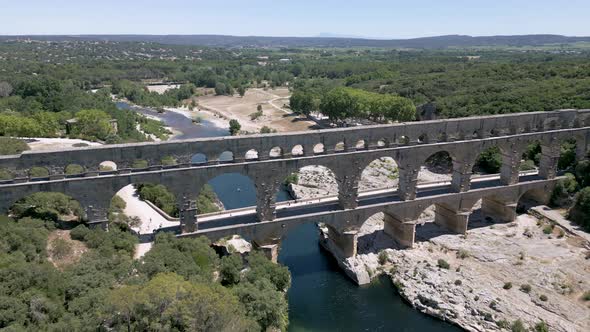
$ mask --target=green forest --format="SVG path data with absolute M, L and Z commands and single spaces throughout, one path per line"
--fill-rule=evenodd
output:
M 220 258 L 206 238 L 178 239 L 172 234 L 162 233 L 157 236 L 151 250 L 139 260 L 133 258 L 138 239 L 124 228 L 116 215 L 121 212 L 125 203 L 115 198 L 109 216 L 111 223 L 108 232 L 98 229 L 90 229 L 76 221 L 82 213 L 80 205 L 63 194 L 55 193 L 37 193 L 18 202 L 12 209 L 12 218 L 0 217 L 0 328 L 12 331 L 60 331 L 69 330 L 82 331 L 117 330 L 236 331 L 285 330 L 288 323 L 286 291 L 290 286 L 290 274 L 286 268 L 271 262 L 260 253 L 254 252 L 245 258 L 236 253 Z M 70 229 L 69 236 L 55 237 L 65 229 Z M 63 221 L 66 216 L 78 217 L 67 222 Z

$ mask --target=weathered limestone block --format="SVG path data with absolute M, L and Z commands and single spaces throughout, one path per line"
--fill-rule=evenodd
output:
M 412 221 L 403 221 L 399 219 L 395 216 L 388 213 L 384 213 L 384 232 L 393 238 L 400 246 L 408 248 L 412 248 L 414 246 L 415 238 L 415 223 Z
M 471 212 L 465 211 L 458 211 L 441 204 L 435 204 L 435 223 L 448 229 L 453 232 L 460 234 L 466 234 L 468 225 L 468 220 Z

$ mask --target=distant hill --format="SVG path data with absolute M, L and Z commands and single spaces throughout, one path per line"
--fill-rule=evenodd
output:
M 78 40 L 91 41 L 136 42 L 150 42 L 174 45 L 195 45 L 216 47 L 359 47 L 407 48 L 434 49 L 453 47 L 498 46 L 540 46 L 548 44 L 564 44 L 578 42 L 590 42 L 590 37 L 571 37 L 559 35 L 543 35 L 486 36 L 476 37 L 462 35 L 452 35 L 406 39 L 393 39 L 389 40 L 354 38 L 324 37 L 275 37 L 253 36 L 203 35 L 95 35 L 25 36 L 0 36 L 0 41 L 19 39 L 30 39 L 48 41 L 74 41 Z

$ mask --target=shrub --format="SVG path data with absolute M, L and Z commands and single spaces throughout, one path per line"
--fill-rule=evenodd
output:
M 444 269 L 449 269 L 450 267 L 450 265 L 446 260 L 442 259 L 438 259 L 437 264 L 438 267 Z
M 586 301 L 590 301 L 590 291 L 586 291 L 586 293 L 585 291 L 582 297 L 582 300 Z
M 267 126 L 263 126 L 260 131 L 261 134 L 275 133 L 278 131 L 275 129 L 271 128 Z
M 383 251 L 380 252 L 378 256 L 378 260 L 380 265 L 383 265 L 387 263 L 389 257 L 388 256 L 387 252 L 383 250 Z
M 229 122 L 229 130 L 231 135 L 233 136 L 237 135 L 240 131 L 241 130 L 241 126 L 237 119 L 231 119 Z
M 507 290 L 512 288 L 512 284 L 511 282 L 507 282 L 503 285 L 503 289 Z
M 30 178 L 31 177 L 35 178 L 38 177 L 47 177 L 49 176 L 49 172 L 46 168 L 40 167 L 32 167 L 29 171 Z
M 464 249 L 460 249 L 457 253 L 457 257 L 463 259 L 464 259 L 469 257 L 469 253 L 468 251 Z
M 75 143 L 74 145 L 73 143 L 73 147 L 87 147 L 90 145 L 86 143 Z
M 502 329 L 506 329 L 510 328 L 510 324 L 507 320 L 503 319 L 498 321 L 497 320 L 496 324 L 498 327 Z
M 84 173 L 84 169 L 81 165 L 75 164 L 69 164 L 65 169 L 65 174 L 70 175 L 72 175 Z
M 82 225 L 78 225 L 77 227 L 73 228 L 70 232 L 70 237 L 75 240 L 84 241 L 87 235 L 90 231 L 86 226 Z
M 525 293 L 529 294 L 532 288 L 529 284 L 523 284 L 520 286 L 520 290 Z
M 572 197 L 578 188 L 578 184 L 574 175 L 570 173 L 566 173 L 565 176 L 566 178 L 558 181 L 552 193 L 550 204 L 554 206 L 570 206 L 572 199 Z
M 536 332 L 549 332 L 549 329 L 547 325 L 543 320 L 535 325 L 534 330 Z
M 544 225 L 543 232 L 545 234 L 551 234 L 553 231 L 554 226 L 553 224 L 549 224 L 545 226 Z
M 287 186 L 291 184 L 298 184 L 298 173 L 290 173 L 292 174 L 288 175 L 284 182 L 285 185 Z
M 261 110 L 250 114 L 250 119 L 253 121 L 257 119 L 262 116 L 263 116 L 263 114 L 262 110 Z
M 540 295 L 539 299 L 544 302 L 548 300 L 548 297 L 546 295 L 542 294 L 543 295 Z
M 462 281 L 458 279 L 457 280 L 456 279 L 454 283 L 457 287 L 458 286 L 462 285 Z
M 512 323 L 511 327 L 511 331 L 514 332 L 527 332 L 527 330 L 524 325 L 522 321 L 519 319 Z

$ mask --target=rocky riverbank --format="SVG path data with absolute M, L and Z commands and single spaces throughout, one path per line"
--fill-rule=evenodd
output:
M 390 237 L 383 232 L 383 214 L 376 214 L 363 225 L 358 236 L 358 255 L 352 258 L 338 257 L 337 251 L 327 245 L 326 249 L 333 253 L 343 270 L 354 280 L 360 284 L 368 283 L 381 274 L 389 275 L 402 297 L 417 310 L 456 324 L 469 331 L 488 331 L 508 329 L 517 319 L 530 328 L 543 323 L 552 331 L 590 331 L 590 301 L 583 301 L 584 293 L 590 290 L 590 244 L 583 234 L 570 231 L 555 223 L 523 213 L 513 224 L 495 224 L 481 217 L 479 210 L 475 210 L 469 223 L 470 228 L 466 236 L 450 233 L 433 223 L 434 215 L 431 207 L 421 216 L 416 232 L 416 243 L 413 249 L 400 249 Z M 321 167 L 302 168 L 297 184 L 290 186 L 298 199 L 337 194 L 336 184 Z M 387 170 L 383 160 L 364 171 L 359 188 L 374 189 L 397 184 L 394 170 Z M 443 175 L 421 171 L 421 182 L 441 180 Z M 329 235 L 327 229 L 319 227 L 324 238 Z M 427 179 L 422 178 L 424 173 L 429 174 Z

